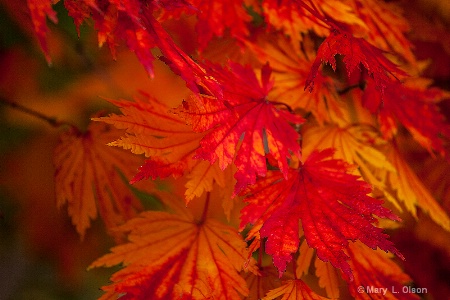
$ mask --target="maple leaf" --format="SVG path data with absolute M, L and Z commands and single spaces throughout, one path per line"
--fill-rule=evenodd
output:
M 316 269 L 316 275 L 319 279 L 319 286 L 325 289 L 327 296 L 332 299 L 338 299 L 340 294 L 339 289 L 338 273 L 336 269 L 329 263 L 323 261 L 316 257 L 314 265 Z
M 205 161 L 199 161 L 198 163 L 189 174 L 188 176 L 190 179 L 186 184 L 186 192 L 185 194 L 188 201 L 192 200 L 195 197 L 200 197 L 204 191 L 211 191 L 214 182 L 214 178 L 221 178 L 220 183 L 224 187 L 224 178 L 221 176 L 222 172 L 219 168 L 217 164 L 212 164 L 212 165 Z
M 46 23 L 48 17 L 55 25 L 58 21 L 57 14 L 53 9 L 51 0 L 27 0 L 27 5 L 29 9 L 33 25 L 41 47 L 44 54 L 46 58 L 48 64 L 51 64 L 51 58 L 49 54 L 49 51 L 46 40 L 46 36 L 48 31 L 48 28 Z
M 319 73 L 315 80 L 316 84 L 320 87 L 315 89 L 309 94 L 304 88 L 305 84 L 315 57 L 315 53 L 313 41 L 305 36 L 301 44 L 302 50 L 298 45 L 294 46 L 287 38 L 282 38 L 271 35 L 264 35 L 258 39 L 256 43 L 245 42 L 245 45 L 254 52 L 262 63 L 268 62 L 273 70 L 273 75 L 276 83 L 269 93 L 269 97 L 275 101 L 284 103 L 288 105 L 294 110 L 300 108 L 307 112 L 311 112 L 320 124 L 331 119 L 330 114 L 342 115 L 339 105 L 339 97 L 336 86 L 330 77 L 326 77 Z
M 119 149 L 112 150 L 105 144 L 110 140 L 119 136 L 121 132 L 104 123 L 91 123 L 86 132 L 82 133 L 73 128 L 63 133 L 60 137 L 60 142 L 55 149 L 54 157 L 57 203 L 59 207 L 67 203 L 69 213 L 78 233 L 83 237 L 86 230 L 90 225 L 90 220 L 96 218 L 99 212 L 108 229 L 115 227 L 136 215 L 137 211 L 142 210 L 142 206 L 129 189 L 124 182 L 118 170 L 126 177 L 132 175 L 135 169 L 139 166 L 141 159 Z
M 303 36 L 298 33 L 305 33 L 312 31 L 319 36 L 326 36 L 330 33 L 325 18 L 332 19 L 340 23 L 348 25 L 357 25 L 361 27 L 365 27 L 364 22 L 357 16 L 349 5 L 340 1 L 334 0 L 330 1 L 318 0 L 308 1 L 313 7 L 308 6 L 305 1 L 285 0 L 263 0 L 262 5 L 264 15 L 268 23 L 277 29 L 281 29 L 291 38 L 294 45 L 298 45 Z
M 316 256 L 314 260 L 314 265 L 316 270 L 315 273 L 319 280 L 318 283 L 320 287 L 325 289 L 327 296 L 332 299 L 339 299 L 340 290 L 339 289 L 339 281 L 337 269 L 333 267 L 330 263 L 322 261 Z M 301 244 L 299 250 L 299 254 L 295 263 L 296 267 L 295 273 L 297 277 L 295 278 L 300 278 L 304 275 L 309 274 L 309 270 L 311 266 L 311 263 L 315 253 L 314 249 L 308 246 L 306 239 L 304 239 Z
M 445 118 L 440 111 L 437 103 L 443 100 L 450 97 L 449 93 L 437 88 L 426 88 L 430 82 L 418 79 L 408 81 L 404 84 L 392 84 L 386 88 L 384 97 L 382 99 L 373 84 L 369 83 L 366 88 L 362 100 L 364 105 L 373 113 L 377 113 L 380 121 L 381 131 L 386 138 L 391 138 L 396 134 L 397 130 L 396 121 L 404 125 L 421 145 L 431 153 L 435 151 L 444 156 L 449 155 L 448 150 L 445 149 L 444 140 L 450 140 L 450 127 Z
M 346 67 L 347 73 L 349 77 L 354 70 L 361 64 L 367 71 L 369 75 L 374 81 L 377 89 L 384 95 L 387 87 L 394 81 L 393 78 L 398 78 L 395 76 L 406 76 L 407 74 L 401 70 L 393 63 L 383 55 L 383 51 L 373 46 L 363 39 L 354 37 L 351 33 L 335 28 L 334 28 L 320 46 L 317 52 L 317 56 L 313 64 L 305 85 L 305 89 L 312 91 L 314 84 L 314 80 L 318 72 L 319 66 L 324 62 L 329 63 L 335 72 L 336 70 L 336 61 L 335 56 L 339 54 L 343 55 L 343 61 Z
M 104 1 L 96 0 L 66 0 L 64 3 L 69 15 L 73 18 L 78 34 L 80 25 L 89 18 L 93 19 L 95 27 L 97 31 L 99 47 L 106 43 L 109 47 L 114 60 L 116 56 L 117 39 L 125 41 L 130 50 L 134 52 L 150 76 L 154 77 L 152 64 L 154 57 L 151 51 L 153 47 L 160 47 L 163 52 L 167 55 L 167 44 L 174 45 L 172 38 L 167 34 L 160 24 L 155 18 L 158 12 L 162 14 L 167 11 L 174 10 L 190 11 L 194 8 L 187 1 L 180 0 L 158 1 L 143 2 L 135 0 L 120 1 L 116 0 L 108 0 Z M 45 35 L 48 30 L 46 23 L 46 15 L 54 22 L 57 22 L 56 14 L 52 8 L 52 1 L 48 0 L 27 0 L 35 30 L 48 61 L 50 61 L 45 39 Z M 170 58 L 174 60 L 179 59 L 179 55 Z
M 300 156 L 299 135 L 288 123 L 301 124 L 304 120 L 300 117 L 276 108 L 266 97 L 272 86 L 270 78 L 271 68 L 267 65 L 261 69 L 261 83 L 256 77 L 252 69 L 230 62 L 228 69 L 213 65 L 209 71 L 223 87 L 223 99 L 206 95 L 192 95 L 176 110 L 179 115 L 187 120 L 195 132 L 207 132 L 200 142 L 200 147 L 196 152 L 195 158 L 207 159 L 210 163 L 219 162 L 219 167 L 223 170 L 232 162 L 236 153 L 235 164 L 237 168 L 235 176 L 237 180 L 235 188 L 235 195 L 246 185 L 255 183 L 256 175 L 264 176 L 267 171 L 265 154 L 270 152 L 278 162 L 278 166 L 286 176 L 288 168 L 287 160 L 291 155 Z
M 289 280 L 284 283 L 281 287 L 269 291 L 266 295 L 262 300 L 272 300 L 278 297 L 282 296 L 281 300 L 323 300 L 328 298 L 318 295 L 314 292 L 301 280 Z
M 431 219 L 448 231 L 450 231 L 450 218 L 446 212 L 438 203 L 416 174 L 411 168 L 401 155 L 396 146 L 392 145 L 386 149 L 386 154 L 395 169 L 395 172 L 389 172 L 382 175 L 382 176 L 386 176 L 386 179 L 390 186 L 396 193 L 398 200 L 403 202 L 409 212 L 417 219 L 417 213 L 416 206 L 420 207 L 423 211 L 429 215 Z
M 271 172 L 263 179 L 254 186 L 247 188 L 245 202 L 249 204 L 241 211 L 241 228 L 249 223 L 255 224 L 260 219 L 264 224 L 260 231 L 262 237 L 267 237 L 266 252 L 272 256 L 281 276 L 292 257 L 293 253 L 297 252 L 299 244 L 299 223 L 300 219 L 306 240 L 311 247 L 316 249 L 318 257 L 324 261 L 329 262 L 335 267 L 342 270 L 345 276 L 352 279 L 352 272 L 347 261 L 349 257 L 344 252 L 348 247 L 348 241 L 360 240 L 365 244 L 374 249 L 378 247 L 386 251 L 390 251 L 402 257 L 379 227 L 372 226 L 376 221 L 374 215 L 394 220 L 400 219 L 387 209 L 381 206 L 382 202 L 367 195 L 371 190 L 370 186 L 356 176 L 348 173 L 349 165 L 343 161 L 329 158 L 334 153 L 330 148 L 319 152 L 313 152 L 299 169 L 290 169 L 287 180 L 283 180 L 279 172 Z
M 351 6 L 354 12 L 364 23 L 367 28 L 364 35 L 370 43 L 379 48 L 389 52 L 394 52 L 411 64 L 417 64 L 416 59 L 412 51 L 413 46 L 404 33 L 409 33 L 411 29 L 409 23 L 404 17 L 400 7 L 397 3 L 389 2 L 390 3 L 370 0 L 353 0 L 346 1 L 347 5 Z
M 171 37 L 154 18 L 147 18 L 147 22 L 149 23 L 149 29 L 158 42 L 158 46 L 163 54 L 164 55 L 159 58 L 168 65 L 174 73 L 182 77 L 185 81 L 187 87 L 195 93 L 199 93 L 204 89 L 213 94 L 221 96 L 222 94 L 221 88 L 217 83 L 214 78 L 210 76 L 202 66 L 197 63 L 175 44 Z
M 299 248 L 299 253 L 298 257 L 296 261 L 296 268 L 295 273 L 297 277 L 297 278 L 301 278 L 304 275 L 309 274 L 310 265 L 315 252 L 313 248 L 309 247 L 305 239 L 304 239 L 301 244 Z
M 334 158 L 343 160 L 358 167 L 353 170 L 353 174 L 361 176 L 369 183 L 375 187 L 385 192 L 387 191 L 385 180 L 385 176 L 379 176 L 380 172 L 395 172 L 394 166 L 390 163 L 388 158 L 383 151 L 379 148 L 386 143 L 374 129 L 373 127 L 366 125 L 360 125 L 341 127 L 328 125 L 321 127 L 309 127 L 303 133 L 303 143 L 302 154 L 306 157 L 315 150 L 322 150 L 328 148 L 335 148 Z M 388 199 L 392 201 L 396 208 L 400 209 L 398 202 L 390 196 Z
M 187 173 L 188 180 L 186 184 L 185 200 L 187 205 L 194 197 L 199 197 L 205 192 L 212 191 L 213 181 L 225 190 L 226 184 L 225 173 L 220 170 L 217 165 L 193 159 L 196 149 L 200 146 L 199 142 L 203 134 L 193 132 L 191 127 L 185 124 L 184 120 L 169 112 L 169 108 L 148 94 L 142 93 L 141 97 L 134 101 L 118 100 L 120 101 L 110 100 L 110 102 L 120 108 L 122 115 L 113 114 L 109 116 L 95 119 L 111 124 L 120 129 L 126 129 L 126 134 L 118 139 L 109 143 L 110 146 L 115 146 L 130 150 L 136 154 L 143 154 L 148 158 L 139 168 L 139 172 L 132 178 L 131 183 L 150 178 L 154 179 L 172 176 L 176 178 L 180 177 Z M 226 215 L 231 209 L 232 205 L 225 200 L 224 201 Z
M 254 274 L 250 272 L 247 272 L 242 275 L 246 280 L 249 290 L 249 294 L 248 299 L 259 299 L 263 298 L 263 296 L 267 291 L 275 289 L 281 286 L 282 282 L 278 276 L 278 272 L 272 264 L 268 266 L 261 266 L 257 269 L 259 274 Z
M 142 97 L 138 98 L 133 102 L 124 100 L 118 101 L 110 100 L 110 102 L 119 107 L 122 115 L 111 114 L 111 116 L 94 119 L 111 124 L 120 129 L 126 129 L 126 135 L 114 141 L 110 141 L 109 145 L 120 147 L 131 151 L 136 154 L 143 154 L 151 159 L 146 160 L 132 180 L 133 183 L 145 178 L 164 178 L 170 175 L 179 176 L 183 175 L 185 171 L 190 169 L 193 165 L 192 158 L 194 150 L 198 148 L 200 139 L 203 135 L 194 132 L 184 121 L 175 115 L 168 112 L 169 108 L 152 97 L 148 94 L 142 93 Z
M 405 293 L 404 285 L 412 281 L 410 277 L 391 259 L 390 255 L 379 250 L 370 249 L 358 242 L 351 244 L 349 248 L 350 264 L 355 273 L 354 281 L 348 282 L 351 295 L 357 299 L 419 299 L 418 295 L 414 294 L 407 290 Z M 385 294 L 379 293 L 378 295 L 373 293 L 368 293 L 367 288 L 386 289 Z
M 121 299 L 141 299 L 150 297 L 154 299 L 206 299 L 210 298 L 219 299 L 241 299 L 240 295 L 247 296 L 249 291 L 244 280 L 239 274 L 247 260 L 247 251 L 245 242 L 235 229 L 208 217 L 206 212 L 208 208 L 209 196 L 207 196 L 203 214 L 200 219 L 196 219 L 186 208 L 178 213 L 174 214 L 165 212 L 144 212 L 138 217 L 121 226 L 119 230 L 123 232 L 129 232 L 128 236 L 129 242 L 112 248 L 111 253 L 104 256 L 93 263 L 90 267 L 110 266 L 122 263 L 125 267 L 111 276 L 112 284 L 103 288 L 107 293 L 102 298 L 113 297 L 118 294 L 122 294 Z M 251 271 L 254 262 L 247 266 Z
M 212 0 L 205 1 L 203 0 L 190 0 L 193 6 L 195 6 L 198 10 L 197 16 L 198 20 L 196 26 L 196 30 L 198 35 L 199 47 L 199 51 L 204 50 L 208 43 L 214 36 L 223 37 L 226 28 L 229 28 L 231 37 L 238 38 L 243 38 L 249 35 L 249 31 L 246 23 L 250 22 L 252 18 L 247 13 L 244 7 L 242 0 L 235 0 L 224 2 Z

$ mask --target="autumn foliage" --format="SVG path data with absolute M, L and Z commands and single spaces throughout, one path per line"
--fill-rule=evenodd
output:
M 92 221 L 100 217 L 115 244 L 108 253 L 91 263 L 87 268 L 122 266 L 103 287 L 103 299 L 334 299 L 349 297 L 357 299 L 418 299 L 413 280 L 402 267 L 405 257 L 388 235 L 403 224 L 402 219 L 430 219 L 444 231 L 450 231 L 447 194 L 435 194 L 424 178 L 415 172 L 407 146 L 412 145 L 425 156 L 439 161 L 448 171 L 450 131 L 445 109 L 450 97 L 449 86 L 436 84 L 427 72 L 432 58 L 418 56 L 415 48 L 411 14 L 406 14 L 405 1 L 349 0 L 264 0 L 260 1 L 176 0 L 152 1 L 128 0 L 64 0 L 63 4 L 79 35 L 86 24 L 95 30 L 99 46 L 108 46 L 110 57 L 120 63 L 123 47 L 134 53 L 151 81 L 163 76 L 155 66 L 161 60 L 178 80 L 165 88 L 185 91 L 185 95 L 173 102 L 144 88 L 134 90 L 134 98 L 124 99 L 100 95 L 111 111 L 93 114 L 86 130 L 61 122 L 65 128 L 53 153 L 57 206 L 65 208 L 81 240 L 88 236 Z M 47 35 L 59 20 L 52 0 L 26 0 L 33 29 L 46 60 L 50 65 L 53 59 Z M 141 193 L 151 195 L 158 208 L 146 205 Z M 384 288 L 390 290 L 385 296 L 379 292 Z

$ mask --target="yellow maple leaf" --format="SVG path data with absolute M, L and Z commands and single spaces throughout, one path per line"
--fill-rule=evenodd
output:
M 60 135 L 60 142 L 54 151 L 55 179 L 57 205 L 60 207 L 67 203 L 69 213 L 78 233 L 83 237 L 87 228 L 89 228 L 91 219 L 95 219 L 99 212 L 108 229 L 112 228 L 135 216 L 137 212 L 143 208 L 141 204 L 132 193 L 122 178 L 118 170 L 127 178 L 131 177 L 135 170 L 141 163 L 141 158 L 131 155 L 127 152 L 120 149 L 112 149 L 105 144 L 121 135 L 121 131 L 103 123 L 92 123 L 84 134 L 73 128 Z
M 247 296 L 249 292 L 245 281 L 239 274 L 248 260 L 246 244 L 235 229 L 207 216 L 207 211 L 209 203 L 209 194 L 207 194 L 204 210 L 200 218 L 196 218 L 187 208 L 180 213 L 179 208 L 177 213 L 157 212 L 147 211 L 120 227 L 121 232 L 129 232 L 128 236 L 129 242 L 112 248 L 111 253 L 99 258 L 90 267 L 110 266 L 122 264 L 126 267 L 111 276 L 112 284 L 102 288 L 107 292 L 102 299 L 108 299 L 122 293 L 124 299 L 179 299 L 185 297 L 192 299 L 241 299 L 240 295 Z M 245 265 L 254 272 L 254 261 Z
M 392 188 L 396 193 L 397 199 L 402 202 L 403 202 L 408 211 L 417 219 L 416 207 L 419 207 L 430 216 L 432 220 L 448 231 L 450 231 L 450 219 L 446 212 L 445 212 L 422 182 L 403 158 L 398 150 L 394 145 L 390 145 L 387 149 L 387 156 L 397 172 L 389 172 L 384 175 Z

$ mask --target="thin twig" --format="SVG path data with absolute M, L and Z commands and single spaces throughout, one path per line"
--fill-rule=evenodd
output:
M 24 106 L 13 101 L 8 100 L 2 97 L 0 97 L 0 103 L 2 103 L 14 109 L 35 117 L 42 120 L 47 122 L 47 123 L 53 127 L 58 128 L 65 125 L 76 128 L 77 127 L 67 121 L 61 121 L 54 117 L 50 117 L 42 113 L 32 109 Z

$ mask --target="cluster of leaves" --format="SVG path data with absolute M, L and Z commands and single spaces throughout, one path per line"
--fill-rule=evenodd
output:
M 357 286 L 400 287 L 410 283 L 410 278 L 395 263 L 391 254 L 403 258 L 383 230 L 401 219 L 391 211 L 405 209 L 415 217 L 419 208 L 444 229 L 450 230 L 450 220 L 402 156 L 397 142 L 404 129 L 431 154 L 450 159 L 447 143 L 450 137 L 450 127 L 439 110 L 439 102 L 449 97 L 448 92 L 431 86 L 432 82 L 420 76 L 424 64 L 415 58 L 406 34 L 410 27 L 396 3 L 371 0 L 252 1 L 182 0 L 149 1 L 129 0 L 65 0 L 64 4 L 78 29 L 83 22 L 92 23 L 97 31 L 100 46 L 106 43 L 115 58 L 115 46 L 122 41 L 134 52 L 150 76 L 154 77 L 153 60 L 156 55 L 184 80 L 191 93 L 176 107 L 169 107 L 164 100 L 142 93 L 133 100 L 109 100 L 121 113 L 96 118 L 84 134 L 73 128 L 62 135 L 55 157 L 58 205 L 66 204 L 74 225 L 82 237 L 98 213 L 119 245 L 93 263 L 91 267 L 123 265 L 123 269 L 113 274 L 102 299 L 178 299 L 311 299 L 338 298 L 345 282 L 352 297 L 366 299 L 372 296 L 359 291 Z M 162 179 L 183 187 L 169 193 L 160 191 L 148 180 L 146 188 L 159 196 L 165 211 L 147 211 L 122 180 L 123 175 L 135 183 L 144 179 Z M 51 60 L 46 43 L 47 18 L 56 23 L 57 19 L 50 0 L 27 0 L 34 26 L 47 60 Z M 195 53 L 188 53 L 163 25 L 181 21 L 194 23 L 196 36 Z M 312 269 L 312 260 L 321 290 L 313 290 L 303 279 Z M 415 294 L 403 293 L 390 298 L 415 299 Z

